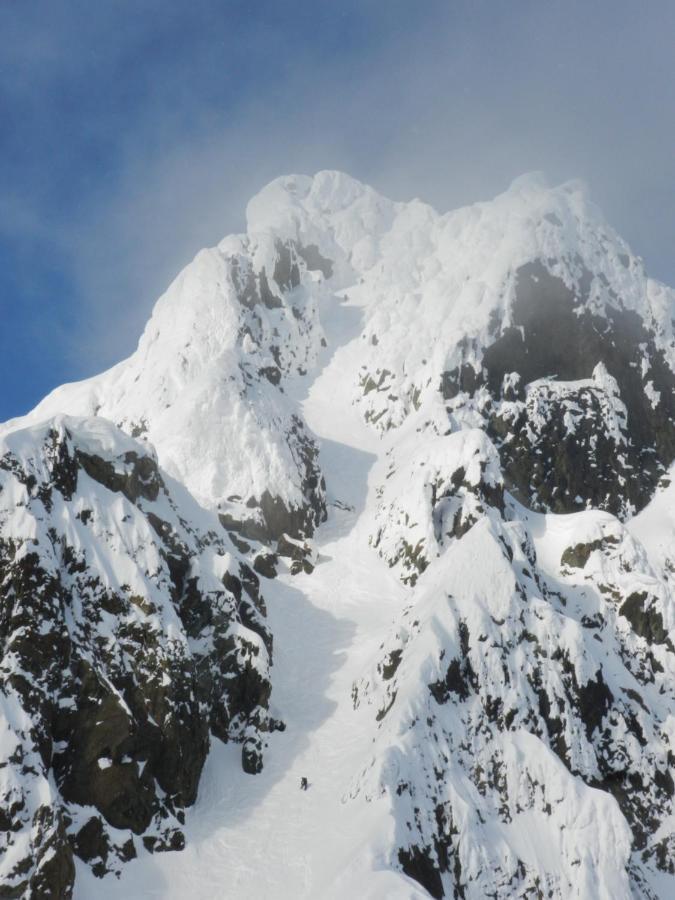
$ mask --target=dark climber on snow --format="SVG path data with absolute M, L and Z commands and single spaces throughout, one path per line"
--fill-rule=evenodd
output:
M 309 785 L 308 782 L 307 778 L 303 776 L 301 779 L 300 784 L 301 790 L 307 790 Z

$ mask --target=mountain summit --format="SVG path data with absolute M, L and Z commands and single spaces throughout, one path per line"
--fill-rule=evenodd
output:
M 3 729 L 1 894 L 21 896 L 74 896 L 259 897 L 666 898 L 675 890 L 673 816 L 675 729 L 675 495 L 669 474 L 675 458 L 675 291 L 654 281 L 575 181 L 551 188 L 541 175 L 524 176 L 496 199 L 441 215 L 421 201 L 396 204 L 341 172 L 277 178 L 248 203 L 247 231 L 200 252 L 159 299 L 134 354 L 100 376 L 56 389 L 27 416 L 0 426 L 0 543 Z

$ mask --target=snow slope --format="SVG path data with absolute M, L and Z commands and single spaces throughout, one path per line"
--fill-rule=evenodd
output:
M 355 727 L 351 695 L 353 681 L 376 651 L 393 614 L 402 607 L 407 593 L 385 564 L 372 557 L 364 527 L 370 476 L 381 443 L 340 390 L 340 374 L 359 350 L 358 340 L 339 346 L 353 331 L 362 311 L 337 302 L 323 319 L 330 344 L 322 356 L 331 358 L 311 384 L 294 385 L 307 422 L 321 441 L 320 463 L 327 476 L 330 516 L 316 537 L 319 564 L 311 575 L 282 573 L 266 590 L 269 625 L 275 636 L 273 711 L 283 715 L 287 731 L 271 736 L 266 766 L 254 784 L 238 774 L 230 749 L 220 744 L 211 751 L 195 808 L 188 814 L 185 852 L 158 858 L 148 854 L 126 867 L 119 882 L 98 882 L 84 866 L 80 867 L 75 898 L 133 896 L 174 898 L 258 897 L 424 897 L 421 887 L 387 869 L 379 831 L 388 814 L 386 803 L 375 809 L 349 801 L 352 779 L 369 750 L 371 736 L 367 728 Z M 299 790 L 301 776 L 309 778 L 309 791 Z

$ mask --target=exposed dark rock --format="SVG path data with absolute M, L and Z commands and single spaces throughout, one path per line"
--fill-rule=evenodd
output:
M 26 895 L 37 900 L 53 900 L 57 898 L 67 900 L 71 897 L 75 878 L 75 868 L 71 849 L 65 831 L 65 824 L 61 816 L 57 814 L 57 824 L 54 830 L 55 818 L 54 810 L 46 806 L 42 806 L 34 818 L 33 827 L 36 836 L 35 841 L 37 852 L 32 860 L 33 870 Z
M 57 429 L 51 428 L 45 443 L 45 457 L 51 476 L 49 484 L 43 487 L 54 488 L 60 492 L 65 500 L 70 500 L 76 489 L 78 468 L 77 462 L 69 446 L 70 434 L 66 428 L 61 435 Z
M 291 575 L 296 575 L 301 573 L 310 574 L 314 571 L 314 566 L 307 560 L 295 560 L 291 562 L 290 571 Z
M 393 650 L 389 653 L 387 658 L 379 667 L 384 680 L 389 680 L 394 677 L 402 659 L 402 649 L 398 648 Z
M 333 266 L 332 261 L 322 256 L 316 245 L 311 244 L 306 246 L 296 245 L 296 250 L 299 256 L 304 260 L 309 271 L 319 271 L 327 278 L 331 277 L 333 273 Z
M 254 560 L 253 566 L 254 570 L 265 577 L 270 578 L 276 577 L 276 566 L 278 562 L 278 558 L 276 554 L 272 553 L 259 553 Z
M 430 848 L 420 848 L 414 845 L 406 849 L 398 849 L 398 859 L 404 873 L 417 882 L 436 900 L 442 900 L 444 893 L 441 874 L 437 865 L 432 858 Z
M 633 629 L 639 636 L 644 638 L 651 644 L 665 644 L 668 640 L 668 633 L 664 626 L 662 615 L 653 605 L 647 592 L 634 592 L 624 601 L 619 610 L 620 614 L 630 622 Z
M 282 291 L 288 292 L 299 286 L 300 282 L 300 270 L 297 259 L 297 247 L 295 243 L 290 241 L 284 242 L 276 241 L 275 246 L 277 253 L 277 258 L 275 262 L 274 275 L 275 281 Z
M 440 388 L 442 396 L 447 400 L 453 399 L 461 393 L 473 394 L 483 382 L 480 372 L 476 372 L 472 364 L 466 363 L 451 371 L 443 372 Z
M 429 689 L 437 703 L 442 704 L 447 702 L 451 694 L 455 694 L 460 700 L 468 699 L 472 688 L 476 689 L 478 685 L 477 679 L 472 667 L 469 656 L 469 647 L 470 637 L 466 624 L 462 621 L 459 626 L 459 633 L 461 653 L 461 657 L 451 660 L 447 667 L 445 675 L 442 679 L 429 685 Z
M 581 509 L 588 503 L 620 515 L 642 508 L 652 495 L 661 473 L 675 459 L 675 378 L 661 350 L 636 313 L 622 306 L 620 297 L 599 316 L 586 306 L 592 277 L 586 270 L 574 291 L 550 272 L 542 260 L 525 265 L 518 270 L 511 322 L 485 350 L 479 364 L 475 346 L 463 348 L 470 361 L 443 375 L 442 394 L 449 399 L 464 391 L 470 395 L 485 385 L 495 404 L 487 425 L 499 449 L 508 489 L 533 508 L 565 512 Z M 531 413 L 524 400 L 526 387 L 541 379 L 575 382 L 590 378 L 600 363 L 617 383 L 616 402 L 625 406 L 626 416 L 619 442 L 610 432 L 602 388 L 572 387 L 562 392 L 549 390 L 545 425 L 533 429 Z M 571 407 L 584 411 L 571 431 L 568 416 Z M 651 381 L 651 395 L 645 388 Z
M 447 702 L 451 693 L 456 694 L 460 700 L 466 699 L 470 693 L 469 681 L 465 672 L 462 662 L 457 659 L 453 659 L 448 666 L 443 680 L 431 684 L 429 688 L 437 702 L 441 704 Z
M 304 572 L 309 575 L 314 571 L 313 553 L 312 549 L 306 542 L 302 542 L 294 539 L 283 533 L 277 543 L 277 551 L 280 556 L 291 559 L 290 572 L 294 575 Z
M 104 863 L 107 858 L 110 847 L 107 833 L 100 818 L 93 815 L 77 833 L 72 841 L 76 854 L 84 861 L 89 862 L 97 858 L 103 859 Z
M 270 366 L 266 367 L 263 367 L 258 370 L 258 374 L 266 378 L 272 385 L 279 385 L 281 380 L 281 370 L 276 366 Z
M 576 677 L 574 680 L 578 701 L 579 714 L 585 725 L 589 739 L 595 730 L 599 728 L 604 717 L 612 706 L 614 698 L 603 677 L 602 670 L 598 669 L 594 678 L 582 685 L 576 685 Z
M 208 587 L 193 565 L 207 545 L 223 557 L 230 548 L 214 531 L 204 536 L 177 515 L 154 459 L 139 450 L 105 458 L 77 449 L 78 435 L 51 429 L 26 459 L 6 454 L 0 462 L 0 476 L 32 481 L 32 496 L 24 515 L 35 515 L 36 540 L 0 540 L 0 702 L 12 702 L 31 723 L 30 733 L 16 731 L 17 754 L 2 762 L 11 789 L 0 798 L 0 853 L 30 833 L 30 849 L 10 880 L 0 887 L 0 896 L 70 897 L 74 875 L 73 850 L 100 876 L 136 854 L 131 834 L 140 835 L 153 852 L 183 847 L 183 809 L 194 802 L 211 732 L 225 741 L 240 741 L 246 771 L 261 771 L 264 736 L 271 727 L 267 712 L 270 690 L 267 667 L 272 645 L 256 574 L 242 562 L 221 584 L 214 574 Z M 85 500 L 85 511 L 92 504 L 82 472 L 125 499 L 119 514 L 124 522 L 135 516 L 136 529 L 151 535 L 160 570 L 148 574 L 143 597 L 114 581 L 98 561 L 120 552 L 132 569 L 145 556 L 147 541 L 122 543 L 112 531 L 90 531 L 91 552 L 68 544 L 68 522 L 87 523 L 75 508 Z M 42 487 L 56 470 L 64 501 L 57 517 L 46 519 Z M 70 833 L 69 808 L 94 807 L 98 812 Z M 49 804 L 34 805 L 52 783 L 58 788 Z M 162 517 L 145 508 L 163 492 Z M 128 838 L 115 844 L 107 826 L 126 831 Z M 189 637 L 200 651 L 190 649 Z
M 156 500 L 163 485 L 155 459 L 148 455 L 140 456 L 132 451 L 123 455 L 124 472 L 119 472 L 112 461 L 78 450 L 77 461 L 89 476 L 113 492 L 121 492 L 134 504 L 142 497 L 151 501 Z
M 305 543 L 290 537 L 286 534 L 282 534 L 277 542 L 277 552 L 280 556 L 294 560 L 303 560 L 309 555 L 310 549 Z
M 585 543 L 580 543 L 567 548 L 563 553 L 561 557 L 561 565 L 573 568 L 584 568 L 590 557 L 591 553 L 597 550 L 601 550 L 606 547 L 617 544 L 618 540 L 615 536 L 610 535 L 591 542 Z

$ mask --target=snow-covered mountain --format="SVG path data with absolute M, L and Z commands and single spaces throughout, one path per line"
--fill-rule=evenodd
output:
M 0 425 L 0 545 L 3 724 L 1 785 L 5 847 L 0 873 L 7 896 L 69 896 L 75 871 L 75 897 L 495 897 L 662 898 L 675 893 L 673 812 L 675 732 L 675 487 L 669 473 L 675 458 L 675 292 L 653 280 L 575 182 L 552 188 L 538 175 L 521 178 L 495 200 L 441 215 L 422 202 L 394 203 L 342 173 L 276 179 L 248 204 L 247 231 L 198 254 L 158 302 L 134 355 L 98 377 L 56 389 L 26 417 Z

